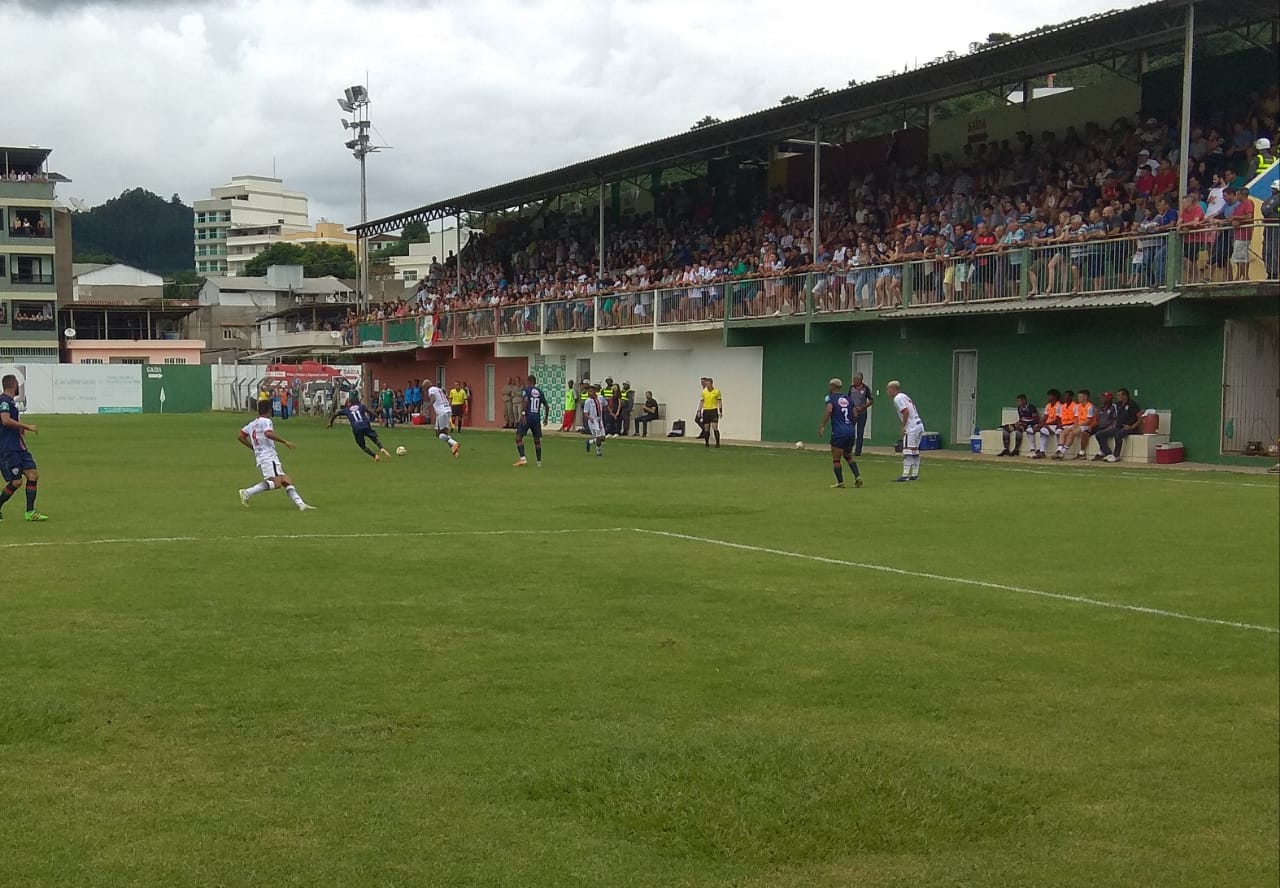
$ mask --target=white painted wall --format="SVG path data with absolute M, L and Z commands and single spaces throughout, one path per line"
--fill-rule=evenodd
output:
M 720 331 L 701 335 L 690 334 L 679 339 L 686 348 L 654 350 L 649 343 L 651 337 L 627 339 L 626 351 L 595 352 L 581 349 L 562 353 L 567 360 L 568 371 L 572 373 L 578 359 L 590 359 L 592 380 L 601 381 L 610 376 L 619 384 L 626 381 L 637 391 L 637 403 L 642 402 L 644 390 L 652 390 L 657 401 L 667 405 L 665 420 L 684 419 L 691 434 L 698 433 L 693 421 L 699 390 L 699 377 L 710 375 L 722 393 L 725 405 L 725 417 L 720 424 L 721 434 L 728 439 L 754 441 L 761 440 L 762 365 L 763 349 L 759 347 L 723 348 Z M 630 344 L 641 340 L 641 347 L 632 349 Z M 554 343 L 548 343 L 548 351 L 554 350 Z M 546 360 L 555 360 L 557 355 L 548 355 Z M 616 347 L 608 339 L 606 348 Z

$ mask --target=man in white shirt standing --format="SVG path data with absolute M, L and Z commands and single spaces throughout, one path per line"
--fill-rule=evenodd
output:
M 903 443 L 903 466 L 902 475 L 895 479 L 896 482 L 905 482 L 918 480 L 920 461 L 920 446 L 924 430 L 924 425 L 917 408 L 912 399 L 901 390 L 900 381 L 894 380 L 887 384 L 886 389 L 893 401 L 895 412 L 900 420 Z
M 306 511 L 316 508 L 304 502 L 288 476 L 283 470 L 276 447 L 277 442 L 293 450 L 296 445 L 274 434 L 272 418 L 272 401 L 265 400 L 258 403 L 258 417 L 243 427 L 239 434 L 239 443 L 253 451 L 256 463 L 264 480 L 251 488 L 241 489 L 239 493 L 242 504 L 247 507 L 249 499 L 259 493 L 282 487 L 299 510 Z
M 588 387 L 588 394 L 583 403 L 583 412 L 584 422 L 588 430 L 589 437 L 585 443 L 586 453 L 590 454 L 592 444 L 594 443 L 597 457 L 603 457 L 602 446 L 606 436 L 603 420 L 604 410 L 604 405 L 599 395 L 599 384 L 591 383 Z
M 429 387 L 427 394 L 433 416 L 434 427 L 439 439 L 449 447 L 453 456 L 457 458 L 460 451 L 460 444 L 450 435 L 453 410 L 448 396 L 438 384 L 434 384 Z

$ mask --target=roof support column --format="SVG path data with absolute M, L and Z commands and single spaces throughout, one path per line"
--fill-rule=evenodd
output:
M 811 263 L 816 263 L 819 255 L 820 221 L 820 214 L 821 152 L 822 148 L 821 137 L 821 123 L 815 123 L 813 146 L 813 221 L 811 251 L 809 259 Z
M 606 254 L 605 247 L 605 183 L 602 177 L 599 182 L 598 229 L 598 259 L 597 280 L 604 280 Z
M 462 221 L 461 211 L 455 216 L 456 232 L 456 246 L 455 259 L 458 296 L 462 298 L 462 270 L 461 255 L 462 243 L 461 239 Z
M 1184 43 L 1182 89 L 1179 149 L 1179 199 L 1187 193 L 1189 172 L 1189 143 L 1191 108 L 1191 99 L 1195 22 L 1195 3 L 1190 3 L 1185 6 L 1186 12 Z

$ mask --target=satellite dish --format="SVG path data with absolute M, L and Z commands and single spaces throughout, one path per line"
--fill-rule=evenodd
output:
M 74 339 L 77 335 L 75 329 L 69 327 L 64 330 L 64 334 L 65 338 L 70 339 Z

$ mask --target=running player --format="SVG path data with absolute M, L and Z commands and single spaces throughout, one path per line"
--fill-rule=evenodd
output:
M 899 483 L 918 480 L 920 461 L 920 444 L 925 428 L 915 404 L 910 397 L 901 391 L 901 385 L 896 379 L 887 384 L 886 389 L 893 401 L 896 413 L 901 423 L 900 433 L 903 438 L 903 474 L 894 480 Z
M 863 487 L 863 481 L 853 455 L 855 439 L 855 417 L 853 404 L 849 396 L 842 393 L 843 385 L 842 380 L 834 378 L 829 381 L 829 393 L 825 400 L 825 412 L 819 428 L 818 437 L 823 437 L 829 421 L 831 425 L 830 445 L 833 471 L 836 479 L 835 488 L 845 488 L 841 458 L 846 462 L 854 475 L 854 487 Z
M 256 463 L 264 480 L 257 485 L 239 491 L 241 503 L 247 507 L 250 498 L 260 493 L 282 487 L 300 511 L 312 510 L 316 508 L 304 502 L 291 480 L 282 468 L 276 448 L 277 442 L 292 450 L 297 448 L 294 444 L 276 435 L 271 417 L 272 405 L 270 401 L 261 401 L 258 406 L 258 417 L 243 427 L 239 434 L 239 443 L 253 451 Z
M 604 404 L 599 396 L 599 384 L 591 383 L 588 387 L 588 397 L 583 401 L 584 421 L 588 430 L 588 438 L 585 444 L 586 454 L 590 454 L 594 442 L 597 457 L 603 457 L 602 446 L 605 439 L 605 431 L 603 423 Z
M 7 374 L 0 382 L 0 471 L 3 475 L 4 486 L 0 493 L 0 508 L 16 493 L 25 480 L 26 507 L 25 520 L 29 522 L 48 521 L 48 516 L 35 509 L 39 473 L 33 457 L 25 443 L 25 433 L 38 434 L 38 426 L 20 422 L 16 398 L 18 391 L 18 381 L 15 375 Z
M 438 384 L 433 384 L 428 389 L 427 396 L 434 419 L 434 427 L 440 440 L 450 448 L 453 456 L 458 458 L 460 450 L 460 444 L 451 436 L 451 423 L 453 412 L 449 397 Z
M 550 409 L 543 392 L 536 384 L 536 377 L 532 374 L 527 377 L 527 384 L 523 389 L 521 395 L 521 414 L 516 430 L 516 445 L 519 457 L 514 466 L 522 467 L 527 465 L 524 442 L 525 434 L 531 433 L 534 440 L 536 463 L 539 468 L 542 464 L 542 422 L 549 423 Z
M 380 461 L 380 455 L 390 457 L 390 454 L 382 444 L 372 425 L 368 414 L 356 395 L 352 393 L 347 405 L 339 408 L 331 417 L 329 427 L 333 426 L 334 422 L 339 415 L 346 416 L 358 447 L 373 458 L 375 462 Z M 379 448 L 377 454 L 366 445 L 366 440 L 371 441 Z

